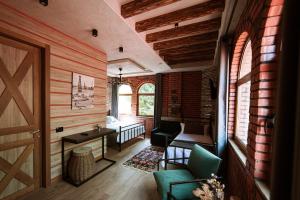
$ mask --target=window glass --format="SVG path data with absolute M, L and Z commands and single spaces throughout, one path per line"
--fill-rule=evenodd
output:
M 119 94 L 132 94 L 132 90 L 130 86 L 131 85 L 121 85 L 119 88 Z
M 125 114 L 129 115 L 132 114 L 131 103 L 132 105 L 132 90 L 130 86 L 131 85 L 120 85 L 119 88 L 118 93 L 119 91 L 118 98 L 118 110 L 119 114 Z
M 144 84 L 140 87 L 139 91 L 140 95 L 142 93 L 153 93 L 153 95 L 155 91 L 155 87 L 154 84 L 150 83 L 146 83 Z
M 138 92 L 138 115 L 151 116 L 155 115 L 154 114 L 154 110 L 155 92 L 155 85 L 151 83 L 144 83 L 140 88 Z
M 251 72 L 252 58 L 251 41 L 248 41 L 245 47 L 241 61 L 240 71 L 239 74 L 239 78 L 241 78 L 250 73 Z
M 237 83 L 237 105 L 236 122 L 236 126 L 235 135 L 236 137 L 242 145 L 246 146 L 247 144 L 248 133 L 249 125 L 250 100 L 251 98 L 250 93 L 251 95 L 251 75 L 250 77 L 251 72 L 252 58 L 251 41 L 248 41 L 244 49 L 244 51 L 241 59 L 239 73 L 239 77 Z

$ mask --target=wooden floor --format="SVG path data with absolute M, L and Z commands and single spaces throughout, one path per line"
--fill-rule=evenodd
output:
M 144 148 L 150 145 L 150 139 L 145 139 L 125 148 L 121 152 L 111 149 L 109 149 L 108 157 L 117 161 L 116 164 L 107 170 L 81 186 L 77 188 L 65 182 L 60 182 L 51 187 L 46 189 L 42 189 L 38 192 L 27 197 L 26 200 L 102 200 L 160 200 L 159 196 L 156 190 L 156 185 L 152 174 L 143 172 L 138 170 L 122 166 L 123 161 L 124 162 Z

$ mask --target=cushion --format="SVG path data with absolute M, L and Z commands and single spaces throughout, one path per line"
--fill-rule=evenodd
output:
M 216 174 L 218 172 L 219 166 L 221 162 L 221 159 L 216 156 L 202 147 L 198 145 L 194 145 L 191 152 L 188 163 L 188 168 L 192 173 L 195 177 L 202 179 L 210 178 L 212 173 Z
M 165 170 L 154 172 L 154 175 L 156 183 L 157 183 L 158 191 L 161 195 L 162 196 L 162 200 L 167 200 L 167 192 L 169 192 L 169 184 L 170 182 L 181 181 L 186 181 L 193 180 L 195 179 L 193 175 L 187 170 L 183 169 L 180 169 L 176 170 Z M 188 183 L 190 184 L 185 184 L 173 186 L 172 193 L 178 200 L 189 199 L 197 199 L 193 196 L 192 191 L 199 186 L 195 183 Z

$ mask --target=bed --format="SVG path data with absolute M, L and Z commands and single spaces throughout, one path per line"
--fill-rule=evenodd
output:
M 106 127 L 112 129 L 116 130 L 116 134 L 111 135 L 113 136 L 108 137 L 108 145 L 118 144 L 119 150 L 120 152 L 122 149 L 122 145 L 127 142 L 135 138 L 142 136 L 145 138 L 146 131 L 145 130 L 145 126 L 144 122 L 140 122 L 135 120 L 125 121 L 120 121 L 114 117 L 112 116 L 107 116 L 106 121 Z
M 168 147 L 163 157 L 164 159 L 167 156 L 168 159 L 185 158 L 189 158 L 192 146 L 196 144 L 200 145 L 213 153 L 215 153 L 215 145 L 216 145 L 211 136 L 209 135 L 192 134 L 180 133 L 171 143 Z M 167 161 L 170 163 L 179 164 L 183 164 L 187 165 L 188 161 L 188 159 L 178 159 L 180 160 L 171 161 Z M 163 167 L 165 166 L 163 162 L 161 163 Z

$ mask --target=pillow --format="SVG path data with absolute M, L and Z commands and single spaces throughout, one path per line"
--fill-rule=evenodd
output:
M 106 116 L 106 122 L 107 124 L 111 124 L 112 122 L 111 116 Z
M 111 116 L 106 116 L 106 123 L 109 124 L 118 122 L 118 121 L 115 117 Z
M 205 179 L 210 178 L 212 173 L 217 174 L 221 160 L 221 159 L 213 154 L 202 147 L 198 145 L 195 144 L 192 149 L 188 162 L 188 168 L 196 178 Z

